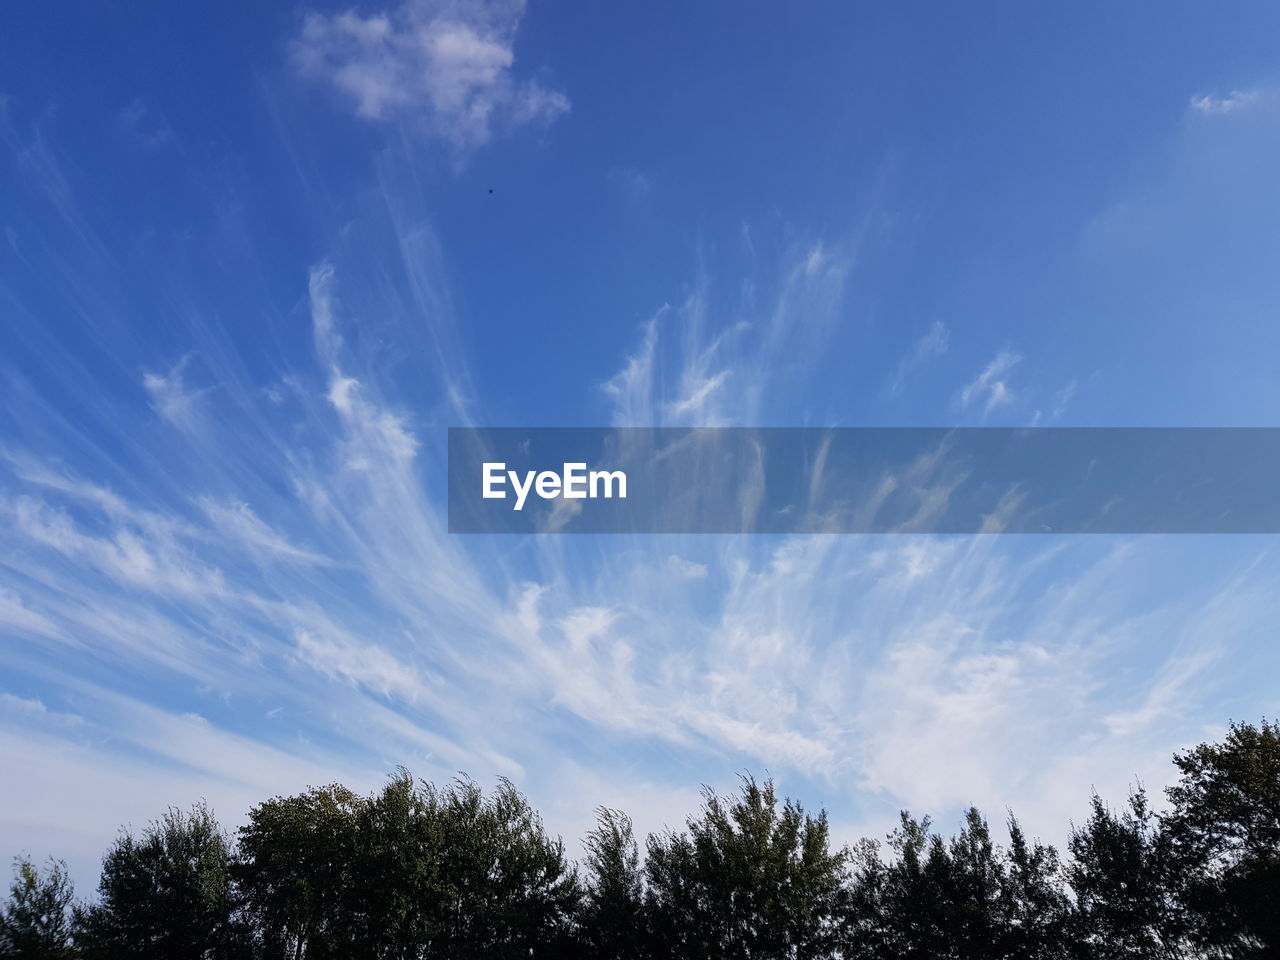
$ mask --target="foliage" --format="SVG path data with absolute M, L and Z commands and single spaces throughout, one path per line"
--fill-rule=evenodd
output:
M 34 960 L 55 960 L 73 956 L 71 948 L 71 910 L 73 893 L 64 862 L 50 860 L 48 868 L 43 874 L 27 857 L 15 858 L 15 879 L 10 888 L 9 901 L 0 908 L 0 958 L 30 958 Z
M 587 878 L 581 915 L 584 952 L 591 958 L 629 960 L 645 956 L 647 943 L 651 935 L 644 900 L 644 881 L 639 851 L 630 818 L 620 811 L 601 807 L 597 813 L 597 826 L 588 833 L 585 841 Z
M 687 831 L 649 838 L 646 871 L 649 887 L 647 904 L 657 938 L 655 953 L 672 958 L 778 958 L 822 956 L 829 953 L 834 942 L 836 914 L 844 872 L 845 853 L 830 851 L 826 812 L 810 817 L 791 799 L 779 805 L 772 782 L 743 777 L 740 795 L 723 798 L 707 789 L 701 816 L 688 820 Z
M 250 811 L 248 824 L 238 833 L 238 855 L 232 867 L 243 905 L 258 934 L 260 952 L 267 957 L 302 957 L 321 958 L 342 956 L 342 943 L 349 938 L 351 919 L 347 908 L 357 847 L 354 827 L 357 813 L 364 802 L 345 787 L 334 785 L 312 789 L 294 797 L 278 797 L 261 803 Z
M 1179 957 L 1188 921 L 1176 893 L 1182 878 L 1168 839 L 1148 804 L 1144 790 L 1138 789 L 1130 796 L 1127 808 L 1118 813 L 1109 809 L 1099 796 L 1093 796 L 1091 816 L 1085 825 L 1073 831 L 1069 843 L 1072 859 L 1067 876 L 1076 898 L 1084 939 L 1093 955 L 1123 958 Z
M 1280 725 L 1263 720 L 1259 726 L 1232 724 L 1222 744 L 1203 744 L 1173 758 L 1182 778 L 1165 792 L 1173 808 L 1165 826 L 1169 841 L 1179 857 L 1187 879 L 1181 892 L 1195 920 L 1193 935 L 1198 946 L 1210 952 L 1235 957 L 1272 957 L 1280 955 Z
M 202 802 L 187 812 L 171 809 L 136 837 L 125 830 L 104 856 L 98 902 L 78 913 L 78 941 L 86 957 L 119 960 L 222 960 L 240 955 L 242 948 L 235 929 L 230 872 L 230 845 L 210 810 Z
M 550 955 L 569 941 L 578 898 L 577 882 L 559 841 L 550 839 L 526 799 L 506 780 L 487 798 L 476 784 L 461 779 L 443 789 L 416 782 L 400 770 L 375 797 L 361 799 L 339 785 L 313 789 L 298 796 L 273 799 L 254 808 L 239 835 L 240 857 L 235 870 L 246 907 L 259 932 L 261 953 L 267 957 L 349 958 L 466 957 L 522 957 Z
M 889 836 L 890 861 L 881 860 L 879 845 L 865 840 L 852 854 L 853 867 L 843 930 L 843 956 L 874 958 L 1056 958 L 1066 956 L 1064 944 L 1069 943 L 1070 902 L 1063 889 L 1057 855 L 1053 848 L 1027 841 L 1017 820 L 1011 817 L 1008 825 L 1011 843 L 1007 853 L 993 842 L 987 822 L 976 809 L 968 810 L 962 831 L 949 841 L 930 831 L 931 822 L 902 813 L 899 827 Z
M 1010 814 L 1005 845 L 997 842 L 980 811 L 969 809 L 958 832 L 948 839 L 905 811 L 885 843 L 867 840 L 833 850 L 826 816 L 777 797 L 773 783 L 746 776 L 733 796 L 705 790 L 702 808 L 679 829 L 637 840 L 629 817 L 603 807 L 585 841 L 581 875 L 523 795 L 505 779 L 488 795 L 467 778 L 438 787 L 398 771 L 372 796 L 359 796 L 337 783 L 255 805 L 232 844 L 205 805 L 169 812 L 136 836 L 126 830 L 106 852 L 96 902 L 75 907 L 65 865 L 53 861 L 44 872 L 20 858 L 9 898 L 0 908 L 0 957 L 177 960 L 464 960 L 548 957 L 587 960 L 1123 960 L 1280 957 L 1280 727 L 1264 720 L 1260 726 L 1233 723 L 1222 742 L 1201 744 L 1173 758 L 1181 777 L 1167 792 L 1169 811 L 1157 814 L 1140 788 L 1117 810 L 1094 795 L 1087 820 L 1071 830 L 1065 864 L 1053 848 L 1031 840 Z

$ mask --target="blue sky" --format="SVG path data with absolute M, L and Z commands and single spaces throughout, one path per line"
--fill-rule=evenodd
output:
M 115 829 L 205 796 L 229 825 L 262 797 L 336 779 L 369 789 L 401 762 L 425 778 L 510 776 L 573 843 L 600 802 L 629 809 L 643 830 L 680 822 L 704 782 L 727 788 L 739 770 L 773 774 L 785 791 L 828 808 L 841 838 L 881 832 L 903 806 L 951 824 L 964 804 L 1014 811 L 1054 842 L 1096 788 L 1118 798 L 1136 778 L 1162 785 L 1172 750 L 1278 708 L 1276 545 L 1271 537 L 450 537 L 444 530 L 444 434 L 450 425 L 1275 425 L 1280 402 L 1279 273 L 1273 264 L 1280 223 L 1280 10 L 1273 5 L 954 4 L 533 4 L 412 1 L 384 6 L 29 4 L 6 8 L 0 55 L 0 763 L 9 774 L 0 816 L 0 849 L 63 855 L 86 878 Z

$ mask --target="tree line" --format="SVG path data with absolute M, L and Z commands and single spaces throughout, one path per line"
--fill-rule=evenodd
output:
M 105 853 L 96 899 L 77 903 L 64 864 L 19 858 L 10 895 L 0 910 L 0 957 L 166 960 L 383 960 L 559 958 L 570 960 L 767 960 L 932 958 L 1104 960 L 1280 957 L 1280 723 L 1232 724 L 1224 739 L 1174 756 L 1179 780 L 1166 790 L 1167 811 L 1155 813 L 1141 788 L 1115 809 L 1095 794 L 1087 820 L 1071 828 L 1065 855 L 1029 837 L 1010 814 L 1007 844 L 995 842 L 985 816 L 971 808 L 960 831 L 947 839 L 906 811 L 887 839 L 834 848 L 825 812 L 811 813 L 750 775 L 727 797 L 704 788 L 702 807 L 683 826 L 638 841 L 626 813 L 602 807 L 576 864 L 521 793 L 507 780 L 488 793 L 466 778 L 438 787 L 398 770 L 376 794 L 362 797 L 337 784 L 260 802 L 232 838 L 221 829 L 207 805 L 169 811 L 137 834 L 124 830 Z

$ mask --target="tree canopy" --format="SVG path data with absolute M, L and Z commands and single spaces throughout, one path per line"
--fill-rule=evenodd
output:
M 466 777 L 438 787 L 399 770 L 373 795 L 361 796 L 336 783 L 266 800 L 253 807 L 234 837 L 224 832 L 206 805 L 170 810 L 136 834 L 125 829 L 105 853 L 96 900 L 76 905 L 65 865 L 18 858 L 9 897 L 0 908 L 0 957 L 177 960 L 407 960 L 546 957 L 573 960 L 912 960 L 1127 960 L 1280 956 L 1280 727 L 1265 720 L 1260 725 L 1232 724 L 1221 742 L 1202 744 L 1173 758 L 1179 777 L 1166 791 L 1167 809 L 1157 812 L 1140 787 L 1117 808 L 1095 794 L 1085 820 L 1071 829 L 1065 854 L 1029 837 L 1011 813 L 1000 841 L 979 809 L 970 809 L 954 836 L 942 837 L 929 818 L 904 813 L 891 835 L 836 848 L 825 816 L 778 794 L 772 781 L 745 776 L 730 796 L 704 789 L 702 806 L 680 826 L 639 840 L 626 813 L 601 807 L 576 865 L 517 788 L 505 779 L 488 793 Z

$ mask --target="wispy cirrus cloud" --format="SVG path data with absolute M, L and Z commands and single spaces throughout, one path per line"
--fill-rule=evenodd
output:
M 532 79 L 516 79 L 514 43 L 525 5 L 518 0 L 407 0 L 395 8 L 367 15 L 350 10 L 337 14 L 308 13 L 291 49 L 294 66 L 302 76 L 333 86 L 362 119 L 374 122 L 397 121 L 420 127 L 460 151 L 468 151 L 487 143 L 496 130 L 548 123 L 571 109 L 567 96 Z
M 723 302 L 713 293 L 709 275 L 699 276 L 686 297 L 674 304 L 663 304 L 642 327 L 638 343 L 602 389 L 611 402 L 613 426 L 717 426 L 766 424 L 776 415 L 767 402 L 803 385 L 806 363 L 821 351 L 824 338 L 840 321 L 846 282 L 854 260 L 847 247 L 814 242 L 789 246 L 775 262 L 753 266 L 755 274 L 742 278 L 740 299 Z
M 289 542 L 287 538 L 260 519 L 247 504 L 238 501 L 220 502 L 208 497 L 201 497 L 198 502 L 214 528 L 234 542 L 253 553 L 271 558 L 313 564 L 323 564 L 333 562 L 322 555 L 298 547 Z
M 171 144 L 173 140 L 173 131 L 164 118 L 159 116 L 142 99 L 135 99 L 119 111 L 119 125 L 122 132 L 129 140 L 146 150 L 154 150 Z
M 1189 105 L 1193 111 L 1204 114 L 1228 114 L 1243 110 L 1258 102 L 1261 96 L 1261 91 L 1254 89 L 1247 90 L 1234 90 L 1223 96 L 1208 94 L 1195 95 L 1190 98 Z
M 147 372 L 143 378 L 143 385 L 149 397 L 153 409 L 161 416 L 176 426 L 186 430 L 196 430 L 200 421 L 200 403 L 205 390 L 193 388 L 186 382 L 185 373 L 191 357 L 186 356 L 164 373 Z
M 901 392 L 907 377 L 930 361 L 947 353 L 950 343 L 950 332 L 941 321 L 934 320 L 930 325 L 926 332 L 916 339 L 911 348 L 898 364 L 890 383 L 890 393 L 896 395 Z
M 103 419 L 46 413 L 36 422 L 0 405 L 15 451 L 0 463 L 0 657 L 12 697 L 0 719 L 0 761 L 29 783 L 4 827 L 58 853 L 68 824 L 91 823 L 87 867 L 117 825 L 205 795 L 232 824 L 255 799 L 337 777 L 364 788 L 397 762 L 428 776 L 508 774 L 561 818 L 552 827 L 579 836 L 596 801 L 632 806 L 640 824 L 679 822 L 699 781 L 721 781 L 742 767 L 776 773 L 788 791 L 836 806 L 843 820 L 886 806 L 1011 805 L 1043 831 L 1061 829 L 1060 812 L 1083 810 L 1088 786 L 1121 787 L 1203 722 L 1193 683 L 1230 662 L 1207 654 L 1224 623 L 1238 636 L 1255 636 L 1275 608 L 1267 562 L 1236 583 L 1188 549 L 1185 569 L 1205 564 L 1187 590 L 1142 591 L 1174 550 L 1166 543 L 1113 552 L 1109 543 L 918 537 L 533 538 L 521 544 L 449 536 L 443 515 L 444 427 L 485 413 L 483 396 L 472 404 L 438 248 L 390 174 L 365 210 L 293 285 L 300 309 L 262 321 L 298 350 L 242 375 L 244 345 L 195 325 L 177 328 L 163 348 L 194 359 L 176 367 L 140 327 L 112 341 L 114 367 L 133 372 L 126 385 L 93 381 Z M 810 371 L 843 318 L 853 259 L 841 243 L 807 240 L 726 277 L 705 264 L 590 382 L 564 385 L 587 405 L 603 397 L 619 425 L 784 423 L 821 391 Z M 968 403 L 982 411 L 1008 401 L 1013 354 L 1001 354 L 975 379 Z M 108 799 L 87 820 L 70 807 L 78 777 Z M 86 386 L 64 369 L 52 392 L 79 397 Z M 83 717 L 75 732 L 45 722 L 55 712 Z M 399 379 L 386 361 L 389 342 L 409 361 Z M 140 396 L 138 371 L 156 371 L 148 396 Z M 85 244 L 91 269 L 109 244 Z M 1040 776 L 1027 777 L 1025 756 L 1038 756 Z M 1234 598 L 1229 610 L 1211 604 L 1217 592 Z M 76 287 L 54 281 L 48 301 Z M 127 312 L 104 295 L 103 314 Z
M 962 407 L 978 406 L 985 416 L 999 407 L 1011 404 L 1014 400 L 1014 394 L 1007 382 L 1007 374 L 1023 359 L 1020 355 L 1011 351 L 1003 350 L 996 355 L 983 369 L 974 380 L 965 385 L 960 392 L 959 399 Z
M 336 266 L 312 271 L 311 318 L 316 346 L 292 437 L 282 451 L 236 447 L 168 425 L 178 456 L 214 441 L 221 456 L 211 489 L 256 473 L 271 480 L 276 496 L 194 496 L 182 511 L 150 506 L 21 456 L 11 474 L 27 498 L 0 531 L 15 578 L 25 585 L 0 595 L 11 631 L 35 637 L 77 636 L 87 655 L 64 667 L 55 687 L 75 693 L 89 729 L 113 729 L 122 743 L 160 754 L 138 770 L 167 798 L 195 783 L 225 807 L 261 791 L 297 788 L 318 769 L 367 784 L 370 762 L 406 762 L 426 775 L 503 772 L 555 805 L 563 738 L 660 747 L 673 766 L 639 771 L 650 824 L 669 814 L 691 783 L 743 765 L 773 771 L 795 790 L 808 783 L 932 809 L 971 802 L 1014 805 L 1042 832 L 1084 802 L 1082 783 L 1108 788 L 1150 769 L 1170 748 L 1169 710 L 1193 705 L 1181 668 L 1142 648 L 1112 585 L 1143 566 L 1142 554 L 1079 546 L 1059 565 L 1063 545 L 1050 541 L 1027 550 L 993 539 L 792 537 L 780 542 L 636 537 L 613 545 L 539 538 L 520 563 L 503 551 L 447 536 L 431 480 L 442 453 L 437 439 L 394 410 L 387 385 L 344 337 Z M 623 361 L 618 416 L 668 416 L 719 371 L 735 402 L 754 396 L 743 385 L 781 338 L 717 319 L 706 299 L 646 328 L 641 355 Z M 64 732 L 31 726 L 39 711 L 13 709 L 0 739 L 7 760 L 25 764 L 38 751 L 56 759 L 32 795 L 44 797 L 78 764 L 112 790 L 119 784 Z M 123 670 L 181 690 L 182 713 L 105 695 Z M 1216 662 L 1202 656 L 1216 619 L 1208 614 L 1175 656 L 1204 672 Z M 766 314 L 785 331 L 826 295 L 820 284 L 810 302 L 793 299 Z M 1199 601 L 1192 595 L 1152 614 L 1156 628 L 1186 622 Z M 1114 689 L 1104 680 L 1134 656 L 1157 667 Z M 195 782 L 171 770 L 188 749 L 205 753 Z M 176 732 L 165 744 L 143 734 L 145 724 L 164 721 Z M 566 809 L 561 829 L 580 834 L 586 811 Z M 254 416 L 285 415 L 259 389 Z M 1039 776 L 1027 778 L 1022 756 L 1043 756 Z M 250 709 L 271 720 L 235 733 Z M 245 567 L 246 550 L 283 561 Z M 305 548 L 281 531 L 309 529 Z M 789 385 L 764 383 L 761 403 Z M 995 749 L 1016 728 L 1017 749 Z M 592 778 L 613 768 L 599 759 Z M 1036 587 L 1040 573 L 1058 586 Z
M 13 591 L 0 589 L 0 632 L 21 636 L 30 636 L 55 638 L 59 636 L 59 630 L 48 618 L 28 607 L 20 595 Z

